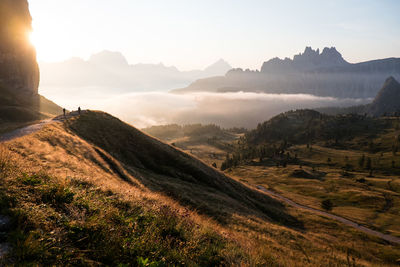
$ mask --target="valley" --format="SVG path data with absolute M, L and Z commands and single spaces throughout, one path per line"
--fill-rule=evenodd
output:
M 347 2 L 346 8 L 320 2 L 312 8 L 308 2 L 282 9 L 280 2 L 252 3 L 236 1 L 228 6 L 206 1 L 196 3 L 151 1 L 138 2 L 116 1 L 112 3 L 56 0 L 46 3 L 35 0 L 0 0 L 0 266 L 116 266 L 120 267 L 209 266 L 306 266 L 353 267 L 398 266 L 400 261 L 400 107 L 399 58 L 391 57 L 393 53 L 389 45 L 367 42 L 354 32 L 350 33 L 344 13 L 350 12 L 352 20 L 359 7 Z M 291 53 L 305 44 L 303 36 L 321 35 L 327 32 L 352 59 L 352 64 L 333 47 L 313 50 L 310 46 L 292 58 L 273 58 L 264 62 L 259 70 L 232 68 L 220 55 L 236 64 L 253 65 L 255 58 Z M 373 11 L 381 8 L 380 25 L 389 25 L 394 31 L 380 31 L 370 23 L 374 20 L 366 3 L 362 6 L 364 23 L 376 39 L 396 43 L 394 22 L 397 18 L 395 3 L 385 6 L 375 3 Z M 305 35 L 317 18 L 315 10 L 324 9 L 323 28 L 312 28 L 313 34 Z M 159 60 L 194 70 L 181 70 L 161 64 L 131 64 Z M 37 63 L 44 56 L 56 61 Z M 357 36 L 363 47 L 355 47 Z M 295 32 L 285 24 L 298 26 Z M 215 61 L 205 69 L 201 64 Z M 269 32 L 270 25 L 274 25 L 274 32 Z
M 220 150 L 217 159 L 209 151 L 213 151 L 217 148 L 208 142 L 203 143 L 203 154 L 190 148 L 190 137 L 186 136 L 186 143 L 179 146 L 210 164 L 217 163 L 218 168 L 224 165 L 224 172 L 238 181 L 261 191 L 269 190 L 272 197 L 276 192 L 278 199 L 282 200 L 281 196 L 295 202 L 294 207 L 296 214 L 302 214 L 303 221 L 310 216 L 317 218 L 318 225 L 313 225 L 321 230 L 329 219 L 310 214 L 308 208 L 339 216 L 350 221 L 344 224 L 364 227 L 380 232 L 375 234 L 395 243 L 399 240 L 400 211 L 398 210 L 400 198 L 400 156 L 397 151 L 400 133 L 398 117 L 366 118 L 362 116 L 341 116 L 331 117 L 324 115 L 300 110 L 279 115 L 265 123 L 266 129 L 261 124 L 257 129 L 243 134 L 234 141 L 215 136 L 214 139 L 231 144 Z M 335 119 L 341 122 L 345 133 L 340 133 L 340 127 L 326 127 L 330 124 L 336 125 Z M 193 141 L 192 147 L 202 147 Z M 334 230 L 335 236 L 343 234 Z M 258 138 L 268 136 L 268 140 Z M 319 124 L 323 124 L 325 128 L 320 128 Z M 337 133 L 330 133 L 331 129 Z M 323 130 L 323 133 L 314 132 Z M 219 160 L 225 157 L 224 162 Z M 316 134 L 314 138 L 310 133 Z M 351 125 L 345 121 L 351 121 Z
M 11 232 L 9 242 L 24 242 L 10 254 L 21 262 L 63 263 L 123 262 L 128 248 L 122 250 L 124 235 L 132 231 L 138 232 L 137 240 L 130 238 L 130 253 L 146 258 L 156 252 L 149 260 L 159 261 L 158 252 L 165 256 L 158 264 L 177 261 L 176 255 L 170 246 L 177 243 L 160 243 L 159 247 L 138 245 L 145 238 L 156 238 L 162 229 L 179 229 L 180 237 L 172 235 L 165 242 L 179 242 L 186 252 L 178 257 L 187 264 L 200 263 L 200 256 L 230 265 L 246 262 L 250 265 L 276 264 L 288 265 L 305 264 L 318 266 L 323 262 L 333 265 L 349 261 L 368 266 L 372 262 L 390 266 L 398 256 L 396 246 L 326 218 L 288 206 L 256 189 L 255 185 L 262 185 L 307 205 L 318 207 L 318 199 L 307 198 L 306 194 L 287 189 L 293 187 L 294 178 L 283 179 L 292 167 L 283 168 L 256 166 L 239 166 L 225 172 L 239 181 L 231 180 L 201 162 L 141 133 L 104 113 L 89 112 L 78 117 L 47 125 L 35 133 L 10 141 L 2 146 L 2 163 L 11 157 L 14 164 L 8 165 L 7 177 L 3 176 L 2 199 L 2 213 L 11 216 L 16 223 Z M 129 150 L 120 150 L 113 135 L 117 129 L 119 137 L 125 134 L 134 135 L 130 138 L 121 138 L 119 142 Z M 174 166 L 170 153 L 176 154 L 185 168 L 174 169 L 165 165 Z M 168 226 L 156 217 L 160 212 L 171 215 Z M 109 238 L 100 241 L 105 232 L 113 233 L 112 227 L 117 230 L 113 236 L 113 251 Z M 215 177 L 210 180 L 204 180 L 204 175 L 196 176 L 199 171 Z M 148 223 L 138 224 L 143 216 L 153 218 Z M 194 231 L 183 225 L 202 225 Z M 46 214 L 52 214 L 43 225 L 42 217 Z M 61 248 L 65 251 L 61 259 L 57 257 Z M 395 234 L 394 224 L 386 229 Z M 191 250 L 185 248 L 191 244 L 199 244 Z M 311 185 L 299 179 L 296 184 Z M 150 236 L 151 227 L 159 229 Z M 135 140 L 130 146 L 124 140 Z M 108 248 L 108 252 L 101 250 L 99 246 Z M 211 235 L 204 240 L 203 233 Z M 93 249 L 81 251 L 90 245 Z M 311 172 L 306 166 L 301 168 Z M 148 244 L 158 244 L 150 240 Z M 201 239 L 208 243 L 198 243 Z M 378 185 L 372 189 L 380 190 Z M 45 229 L 54 229 L 46 233 Z

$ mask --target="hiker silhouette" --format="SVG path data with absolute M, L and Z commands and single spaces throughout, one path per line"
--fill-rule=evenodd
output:
M 79 116 L 81 113 L 81 109 L 82 108 L 78 107 L 78 112 Z
M 64 118 L 66 115 L 66 110 L 67 109 L 63 108 L 63 112 Z

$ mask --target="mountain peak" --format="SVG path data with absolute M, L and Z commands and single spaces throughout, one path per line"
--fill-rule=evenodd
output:
M 221 73 L 225 73 L 232 69 L 232 66 L 227 62 L 223 59 L 222 58 L 220 59 L 203 70 L 206 72 L 210 74 L 211 75 L 220 75 Z
M 370 107 L 370 114 L 374 116 L 380 116 L 386 113 L 391 113 L 400 112 L 400 85 L 394 77 L 390 76 L 390 77 L 386 79 L 382 87 L 375 98 Z
M 264 63 L 261 70 L 262 72 L 293 71 L 307 71 L 314 70 L 320 68 L 332 67 L 341 66 L 350 64 L 344 60 L 341 54 L 337 51 L 335 47 L 330 47 L 332 48 L 325 47 L 321 54 L 319 49 L 314 50 L 311 46 L 307 46 L 303 53 L 298 54 L 293 57 L 293 60 L 286 58 L 283 60 L 278 58 L 274 58 Z
M 124 67 L 128 65 L 129 65 L 128 62 L 122 53 L 105 50 L 98 53 L 94 54 L 89 58 L 89 62 L 96 64 L 105 66 L 118 67 Z
M 399 85 L 398 81 L 392 76 L 388 77 L 385 81 L 384 86 L 385 87 L 393 85 Z
M 306 47 L 302 55 L 301 53 L 300 55 L 306 56 L 310 57 L 308 56 L 318 56 L 319 54 L 319 49 L 315 50 L 312 49 L 312 47 Z
M 337 51 L 335 47 L 330 47 L 332 48 L 325 47 L 321 54 L 318 49 L 314 50 L 310 47 L 306 47 L 306 48 L 303 54 L 294 55 L 293 62 L 298 65 L 297 67 L 304 69 L 308 69 L 318 67 L 327 67 L 338 66 L 348 64 L 343 58 L 341 54 Z

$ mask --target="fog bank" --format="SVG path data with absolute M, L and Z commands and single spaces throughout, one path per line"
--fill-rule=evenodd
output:
M 285 111 L 295 109 L 339 106 L 343 107 L 368 103 L 372 99 L 341 99 L 330 97 L 320 97 L 304 94 L 273 94 L 240 92 L 228 93 L 196 93 L 180 95 L 163 92 L 131 93 L 116 95 L 84 93 L 93 91 L 92 87 L 90 91 L 82 87 L 81 94 L 70 95 L 66 92 L 60 95 L 59 90 L 42 89 L 41 93 L 57 103 L 71 110 L 75 110 L 79 106 L 84 109 L 93 109 L 105 111 L 139 128 L 155 125 L 174 123 L 182 124 L 195 123 L 214 123 L 224 127 L 242 127 L 253 128 L 260 122 L 267 120 L 273 116 Z

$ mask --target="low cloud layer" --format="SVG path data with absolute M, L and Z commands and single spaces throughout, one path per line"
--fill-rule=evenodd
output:
M 339 106 L 348 106 L 364 104 L 371 101 L 371 99 L 340 99 L 329 97 L 320 97 L 302 94 L 268 94 L 239 92 L 235 93 L 197 93 L 180 95 L 162 92 L 134 93 L 119 95 L 97 95 L 81 93 L 74 96 L 66 94 L 51 95 L 52 90 L 43 90 L 43 94 L 58 103 L 72 110 L 80 106 L 84 109 L 96 109 L 106 111 L 139 128 L 155 125 L 174 123 L 182 124 L 195 123 L 214 123 L 224 127 L 230 127 L 234 126 L 252 128 L 258 124 L 282 112 L 294 109 Z M 94 91 L 82 89 L 81 92 L 85 92 Z

